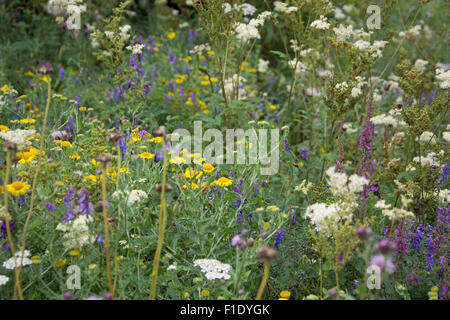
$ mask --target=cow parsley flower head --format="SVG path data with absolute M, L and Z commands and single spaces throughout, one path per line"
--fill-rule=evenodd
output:
M 60 223 L 56 228 L 56 230 L 64 232 L 63 239 L 64 240 L 63 245 L 69 250 L 76 249 L 80 249 L 87 245 L 95 241 L 93 234 L 90 232 L 88 223 L 93 220 L 90 216 L 84 215 L 78 215 L 77 218 L 66 223 Z
M 3 286 L 5 284 L 9 281 L 9 277 L 2 275 L 0 275 L 0 286 Z
M 141 190 L 132 190 L 128 195 L 127 201 L 127 205 L 130 206 L 131 206 L 136 203 L 141 201 L 147 197 L 147 193 L 145 191 Z
M 194 266 L 198 266 L 201 268 L 201 272 L 205 274 L 205 277 L 209 280 L 222 279 L 226 280 L 230 279 L 230 275 L 228 274 L 232 268 L 229 264 L 225 264 L 215 259 L 199 259 L 194 261 Z
M 349 25 L 346 27 L 341 24 L 340 24 L 338 28 L 334 27 L 333 30 L 336 35 L 336 38 L 337 42 L 341 43 L 348 39 L 352 34 L 353 32 L 353 26 L 351 25 Z
M 279 1 L 275 1 L 274 4 L 274 11 L 280 12 L 282 13 L 289 14 L 293 12 L 297 12 L 298 8 L 293 6 L 289 7 L 288 7 L 286 3 Z
M 442 89 L 446 89 L 450 88 L 450 69 L 446 71 L 445 71 L 442 69 L 436 69 L 436 79 L 437 79 L 439 83 L 439 87 Z
M 20 150 L 24 148 L 29 145 L 31 143 L 27 141 L 29 137 L 35 134 L 36 132 L 37 131 L 33 130 L 15 129 L 17 130 L 11 130 L 4 132 L 0 132 L 0 137 L 4 139 L 17 145 L 17 148 Z

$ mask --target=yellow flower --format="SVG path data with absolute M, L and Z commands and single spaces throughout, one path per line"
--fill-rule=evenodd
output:
M 61 147 L 71 147 L 72 145 L 73 144 L 69 141 L 63 141 L 60 143 Z
M 1 186 L 0 184 L 0 194 L 3 194 L 4 192 L 4 186 Z
M 270 109 L 274 110 L 278 109 L 278 107 L 272 104 L 269 105 Z
M 79 156 L 78 152 L 75 152 L 74 154 L 69 157 L 72 159 L 74 159 L 79 160 L 80 158 L 80 154 Z
M 34 74 L 32 72 L 28 71 L 29 72 L 24 73 L 25 76 L 34 77 Z
M 268 206 L 267 209 L 268 210 L 274 212 L 279 211 L 279 208 L 277 206 L 271 205 L 272 206 Z
M 47 83 L 52 81 L 52 78 L 46 75 L 42 77 L 39 79 Z
M 97 176 L 90 174 L 92 175 L 84 176 L 82 177 L 89 180 L 90 180 L 94 182 L 97 182 Z
M 169 162 L 172 164 L 182 164 L 186 163 L 186 159 L 183 157 L 176 156 L 176 157 L 173 158 L 175 159 L 169 159 Z
M 14 196 L 24 195 L 31 187 L 29 184 L 20 180 L 21 181 L 16 181 L 11 184 L 7 185 L 7 191 L 13 195 Z
M 183 298 L 187 299 L 188 297 L 189 299 L 189 293 L 185 292 L 183 294 Z
M 175 38 L 176 34 L 175 32 L 171 32 L 167 34 L 168 39 L 171 39 Z
M 66 259 L 63 259 L 62 258 L 58 259 L 58 260 L 54 262 L 54 265 L 57 267 L 61 267 L 66 264 Z
M 71 250 L 69 253 L 70 256 L 78 256 L 80 253 L 80 251 L 78 250 Z
M 161 143 L 162 141 L 162 137 L 156 137 L 149 140 L 151 142 L 157 143 Z
M 11 89 L 13 88 L 13 86 L 9 87 L 8 85 L 5 85 L 0 88 L 0 89 L 2 92 L 6 92 Z
M 321 146 L 320 151 L 321 153 L 325 153 L 326 152 L 323 146 L 322 148 Z
M 212 164 L 206 163 L 204 164 L 203 164 L 202 168 L 204 172 L 208 174 L 214 171 L 215 170 L 214 166 L 210 165 Z
M 31 259 L 32 263 L 35 264 L 40 264 L 41 262 L 40 257 L 36 255 L 34 256 L 32 256 Z
M 87 267 L 91 270 L 93 269 L 96 268 L 97 265 L 95 264 L 91 264 Z
M 32 124 L 36 122 L 36 120 L 32 118 L 24 118 L 26 119 L 21 119 L 20 122 L 26 124 Z
M 189 179 L 194 177 L 195 175 L 197 180 L 198 179 L 203 175 L 203 173 L 198 171 L 191 168 L 186 168 L 185 172 L 184 174 L 185 178 Z
M 280 297 L 282 298 L 286 298 L 286 299 L 290 297 L 291 293 L 289 291 L 285 290 L 281 292 L 280 293 Z
M 233 180 L 231 180 L 225 177 L 223 177 L 219 178 L 220 179 L 214 181 L 213 184 L 215 184 L 221 187 L 226 187 L 232 185 Z
M 0 125 L 0 130 L 1 132 L 5 132 L 9 130 L 9 128 L 8 127 L 4 125 Z
M 191 185 L 194 190 L 195 190 L 200 187 L 196 184 L 194 183 L 191 184 Z
M 202 296 L 207 297 L 211 294 L 210 293 L 209 290 L 203 289 L 201 292 Z
M 268 229 L 270 227 L 270 223 L 268 222 L 263 221 L 264 228 Z
M 86 111 L 87 109 L 87 108 L 83 106 L 84 107 L 80 107 L 79 110 L 80 111 Z
M 139 154 L 139 157 L 143 159 L 152 159 L 155 155 L 155 154 L 147 152 L 146 152 Z
M 26 151 L 28 152 L 20 152 L 15 155 L 20 158 L 19 163 L 23 164 L 26 163 L 33 161 L 37 155 L 32 152 Z

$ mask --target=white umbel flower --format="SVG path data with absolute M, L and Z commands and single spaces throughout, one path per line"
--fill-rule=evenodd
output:
M 437 79 L 439 83 L 439 87 L 442 89 L 446 89 L 450 88 L 450 70 L 445 71 L 441 69 L 436 69 L 436 79 Z
M 311 23 L 311 27 L 321 30 L 325 30 L 329 29 L 330 24 L 327 21 L 327 17 L 321 15 L 319 19 L 314 21 Z
M 269 65 L 269 61 L 267 60 L 259 59 L 258 68 L 258 72 L 262 73 L 266 73 L 268 70 Z
M 344 42 L 346 40 L 352 35 L 353 31 L 353 26 L 351 25 L 349 25 L 346 27 L 341 24 L 340 24 L 338 28 L 334 27 L 333 30 L 336 35 L 336 40 L 340 43 Z
M 19 267 L 21 260 L 22 262 L 21 266 L 24 266 L 32 264 L 32 262 L 28 257 L 30 254 L 29 250 L 24 250 L 23 255 L 23 262 L 22 259 L 22 251 L 19 251 L 15 253 L 15 257 L 16 258 L 12 257 L 3 263 L 3 267 L 9 270 L 14 270 L 16 266 Z
M 10 130 L 6 132 L 0 132 L 0 137 L 4 139 L 17 145 L 18 149 L 20 150 L 24 148 L 28 145 L 30 144 L 27 140 L 30 136 L 34 135 L 37 131 L 33 130 L 15 129 L 17 130 Z
M 414 66 L 421 72 L 424 72 L 428 63 L 428 61 L 420 59 L 417 59 L 415 62 Z
M 147 197 L 147 193 L 145 191 L 141 190 L 133 190 L 128 194 L 127 201 L 127 205 L 130 206 L 134 205 L 136 203 L 141 201 Z
M 208 280 L 223 279 L 225 280 L 230 279 L 229 273 L 232 267 L 228 264 L 223 263 L 215 259 L 199 259 L 194 261 L 194 266 L 198 266 L 201 268 L 201 272 L 205 274 L 205 276 Z
M 2 286 L 6 284 L 9 280 L 9 277 L 2 275 L 0 275 L 0 286 Z

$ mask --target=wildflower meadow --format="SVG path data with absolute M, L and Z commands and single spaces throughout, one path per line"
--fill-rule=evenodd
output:
M 448 300 L 449 264 L 450 192 L 449 188 L 450 112 L 449 2 L 444 0 L 288 0 L 284 1 L 254 0 L 0 0 L 0 300 Z

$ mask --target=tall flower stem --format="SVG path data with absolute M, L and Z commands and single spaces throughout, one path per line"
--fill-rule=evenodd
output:
M 113 286 L 113 290 L 111 293 L 114 295 L 116 288 L 117 280 L 119 272 L 118 273 L 119 265 L 118 267 L 117 248 L 118 240 L 120 235 L 119 234 L 121 219 L 120 195 L 119 190 L 119 184 L 121 165 L 121 154 L 120 147 L 118 143 L 116 143 L 117 155 L 118 163 L 117 167 L 116 186 L 116 192 L 118 204 L 118 228 L 116 231 L 115 249 L 114 254 L 114 270 L 115 272 Z
M 163 175 L 162 179 L 161 200 L 159 218 L 159 226 L 158 239 L 157 246 L 153 262 L 152 277 L 151 287 L 150 291 L 149 300 L 155 300 L 156 294 L 156 290 L 158 274 L 161 253 L 165 230 L 166 224 L 166 198 L 165 194 L 166 188 L 167 159 L 166 147 L 164 145 L 163 150 Z
M 264 272 L 263 277 L 260 284 L 259 288 L 257 292 L 256 300 L 261 300 L 262 296 L 268 280 L 270 268 L 270 264 L 268 261 L 264 261 Z
M 107 164 L 103 162 L 103 168 L 102 191 L 102 200 L 103 218 L 105 233 L 105 237 L 104 241 L 106 258 L 107 278 L 109 291 L 113 294 L 113 287 L 111 277 L 110 255 L 109 240 L 109 230 L 107 213 L 106 206 L 106 176 Z
M 30 203 L 29 211 L 25 222 L 22 236 L 21 255 L 21 262 L 19 266 L 18 275 L 18 289 L 20 286 L 20 273 L 22 268 L 23 258 L 23 254 L 25 249 L 26 243 L 26 239 L 27 231 L 31 216 L 33 211 L 35 196 L 36 188 L 39 175 L 42 164 L 42 156 L 44 152 L 45 134 L 47 123 L 48 114 L 50 105 L 51 97 L 51 78 L 47 77 L 47 100 L 46 105 L 43 122 L 43 125 L 40 137 L 40 142 L 38 162 L 34 176 L 32 185 Z
M 11 251 L 13 257 L 15 274 L 14 300 L 16 297 L 17 292 L 20 299 L 23 300 L 22 291 L 20 286 L 19 277 L 19 269 L 17 264 L 14 244 L 10 228 L 10 219 L 8 209 L 8 197 L 7 186 L 9 179 L 11 164 L 11 158 L 10 160 L 11 155 L 9 150 L 7 150 L 6 158 L 7 160 L 7 165 L 5 179 L 4 202 L 5 218 L 7 235 L 8 241 Z

